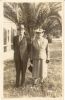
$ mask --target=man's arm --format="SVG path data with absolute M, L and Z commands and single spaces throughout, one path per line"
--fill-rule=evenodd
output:
M 13 51 L 15 48 L 15 37 L 13 37 Z

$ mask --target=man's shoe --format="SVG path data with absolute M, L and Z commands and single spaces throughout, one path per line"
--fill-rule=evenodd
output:
M 18 88 L 19 86 L 19 84 L 16 84 L 15 87 Z

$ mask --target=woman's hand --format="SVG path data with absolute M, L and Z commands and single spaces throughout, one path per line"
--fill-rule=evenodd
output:
M 49 63 L 49 60 L 47 58 L 46 63 Z

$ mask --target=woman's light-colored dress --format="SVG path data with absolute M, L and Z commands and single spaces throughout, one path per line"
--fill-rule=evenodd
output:
M 47 66 L 46 59 L 50 58 L 49 57 L 48 50 L 48 43 L 47 39 L 46 39 L 42 37 L 43 38 L 38 39 L 34 39 L 32 43 L 32 56 L 31 57 L 33 61 L 33 68 L 32 75 L 33 79 L 40 79 L 38 78 L 42 79 L 45 79 L 47 76 Z

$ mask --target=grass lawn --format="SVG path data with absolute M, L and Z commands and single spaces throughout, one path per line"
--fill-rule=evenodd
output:
M 25 87 L 21 87 L 21 86 L 18 88 L 16 88 L 14 87 L 15 83 L 15 70 L 14 61 L 5 61 L 4 64 L 4 97 L 25 97 L 23 96 L 30 97 L 58 97 L 62 96 L 62 46 L 61 42 L 53 42 L 53 43 L 49 45 L 50 49 L 50 62 L 48 66 L 48 77 L 44 80 L 44 84 L 41 86 L 37 86 L 33 88 L 32 87 L 32 76 L 30 72 L 29 72 L 27 68 L 26 76 L 26 80 L 25 85 L 26 83 Z

